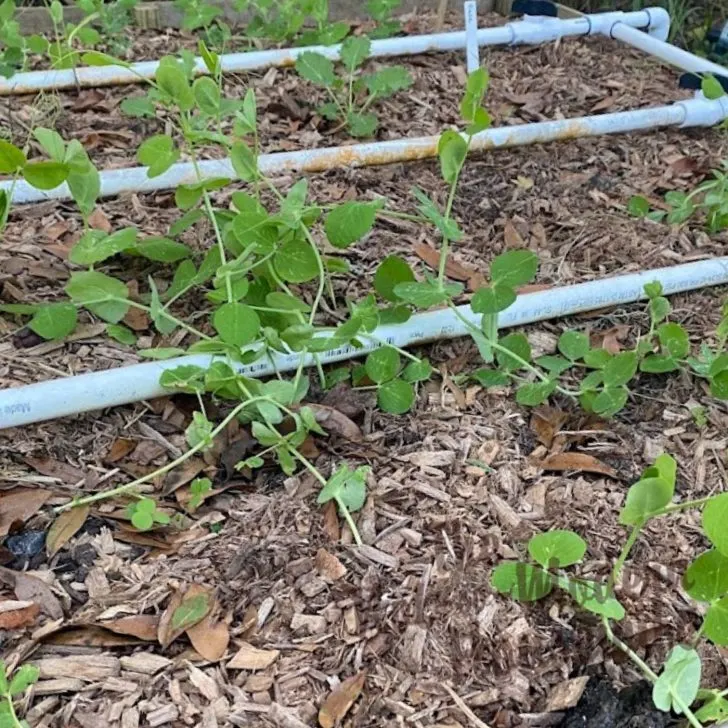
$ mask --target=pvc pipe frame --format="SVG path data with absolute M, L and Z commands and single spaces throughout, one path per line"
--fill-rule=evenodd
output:
M 647 10 L 598 14 L 570 19 L 542 18 L 528 18 L 496 27 L 477 30 L 477 46 L 529 44 L 538 44 L 566 37 L 601 33 L 607 22 L 611 25 L 619 21 L 631 27 L 646 28 L 660 38 L 665 32 L 665 21 L 669 25 L 669 16 L 660 7 Z M 0 96 L 30 93 L 46 90 L 105 86 L 138 83 L 155 77 L 159 61 L 131 63 L 128 67 L 114 66 L 82 67 L 75 69 L 33 71 L 18 73 L 7 79 L 0 79 Z M 315 46 L 226 54 L 220 57 L 222 72 L 231 73 L 273 67 L 286 67 L 294 65 L 298 56 L 307 51 L 314 51 L 334 60 L 340 59 L 341 44 L 327 46 Z M 465 49 L 467 45 L 467 32 L 452 32 L 391 38 L 371 41 L 370 57 L 387 57 L 418 54 L 435 51 L 452 51 Z M 195 58 L 194 75 L 208 75 L 209 71 L 201 57 Z
M 209 366 L 215 357 L 207 355 L 191 355 L 164 361 L 145 363 L 58 379 L 0 391 L 0 429 L 25 425 L 50 419 L 151 399 L 169 393 L 159 383 L 161 372 L 183 365 Z M 520 295 L 514 304 L 499 315 L 498 328 L 511 327 L 645 299 L 644 284 L 661 281 L 665 295 L 728 283 L 728 256 L 636 273 Z M 441 309 L 415 315 L 405 324 L 381 326 L 371 335 L 379 340 L 402 348 L 467 335 L 467 328 L 451 309 Z M 300 362 L 300 354 L 275 354 L 272 362 L 265 359 L 250 365 L 232 365 L 242 374 L 252 377 L 261 377 L 284 371 L 296 370 Z M 363 355 L 381 345 L 371 340 L 361 348 L 345 346 L 320 355 L 321 363 L 331 363 Z M 471 322 L 479 325 L 480 315 L 472 312 L 469 306 L 461 306 L 458 311 Z M 307 367 L 315 363 L 312 355 L 306 357 Z
M 669 126 L 711 126 L 728 118 L 728 95 L 715 100 L 695 98 L 664 106 L 607 114 L 489 129 L 474 135 L 471 148 L 474 152 L 584 137 L 627 132 Z M 337 167 L 371 166 L 426 159 L 436 157 L 439 135 L 318 149 L 259 155 L 258 162 L 260 172 L 267 176 L 296 172 L 313 173 Z M 237 178 L 229 158 L 221 160 L 207 160 L 198 163 L 199 176 L 192 163 L 177 163 L 163 174 L 152 178 L 147 177 L 147 166 L 103 171 L 101 175 L 101 196 L 106 197 L 132 191 L 143 193 L 175 188 L 181 184 L 191 184 L 215 178 Z M 39 190 L 22 180 L 0 182 L 0 190 L 5 190 L 13 204 L 33 203 L 51 199 L 71 199 L 70 191 L 65 183 L 50 191 Z

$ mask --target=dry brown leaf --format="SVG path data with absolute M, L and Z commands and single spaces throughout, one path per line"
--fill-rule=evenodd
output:
M 191 458 L 180 467 L 176 468 L 167 475 L 162 484 L 162 490 L 164 495 L 169 495 L 181 487 L 189 483 L 200 474 L 205 467 L 204 461 L 198 458 Z
M 548 448 L 552 445 L 554 438 L 568 418 L 568 415 L 559 409 L 552 407 L 545 406 L 537 409 L 533 412 L 530 422 L 531 429 L 537 437 L 538 441 Z
M 117 634 L 96 625 L 88 625 L 84 626 L 74 627 L 55 631 L 40 639 L 44 644 L 91 647 L 101 647 L 105 648 L 133 646 L 142 644 L 139 639 L 131 635 Z
M 100 622 L 96 625 L 117 634 L 128 635 L 132 636 L 144 641 L 156 641 L 157 637 L 160 619 L 159 615 L 136 615 Z
M 504 239 L 506 248 L 510 249 L 527 247 L 526 246 L 525 242 L 515 227 L 510 221 L 506 221 L 504 228 Z
M 127 438 L 119 438 L 114 441 L 108 454 L 105 459 L 107 463 L 115 463 L 127 456 L 133 451 L 137 444 L 135 440 Z
M 243 643 L 239 650 L 227 664 L 227 669 L 263 670 L 273 664 L 280 655 L 280 650 L 270 650 L 258 649 L 248 643 Z
M 212 615 L 208 615 L 197 624 L 187 630 L 186 633 L 196 651 L 207 661 L 216 662 L 223 658 L 229 645 L 230 637 L 228 625 L 222 621 L 214 621 Z
M 313 413 L 318 424 L 330 434 L 335 434 L 351 441 L 358 442 L 362 440 L 363 436 L 361 430 L 358 425 L 347 416 L 335 408 L 320 404 L 310 403 L 306 405 Z
M 100 207 L 96 207 L 88 218 L 88 225 L 92 228 L 100 230 L 110 234 L 113 228 L 108 218 L 105 213 Z
M 331 542 L 335 543 L 339 541 L 341 533 L 340 528 L 340 524 L 337 511 L 337 507 L 334 501 L 330 500 L 324 505 L 323 512 L 323 531 Z
M 64 483 L 73 485 L 85 479 L 85 473 L 79 469 L 72 466 L 49 457 L 43 458 L 37 458 L 28 456 L 24 459 L 27 464 L 38 472 L 48 477 L 55 478 Z
M 575 707 L 579 701 L 589 680 L 589 676 L 581 676 L 568 680 L 564 681 L 554 686 L 551 690 L 548 697 L 546 707 L 546 712 L 556 712 L 565 710 Z
M 49 491 L 37 488 L 15 488 L 10 491 L 0 492 L 0 538 L 6 536 L 15 522 L 23 523 L 36 513 L 53 494 Z
M 198 584 L 191 584 L 183 594 L 175 592 L 160 619 L 157 634 L 161 646 L 166 647 L 192 626 L 206 617 L 214 605 L 214 599 L 210 588 Z M 186 608 L 193 608 L 190 617 L 180 622 L 180 617 Z M 196 609 L 201 603 L 204 609 Z M 190 623 L 190 619 L 194 619 L 194 623 Z M 199 601 L 201 596 L 204 601 Z
M 51 558 L 82 528 L 90 512 L 90 505 L 82 505 L 70 509 L 61 513 L 52 524 L 47 533 L 46 540 L 46 550 L 49 558 Z
M 343 563 L 334 555 L 320 547 L 316 554 L 315 561 L 316 569 L 323 578 L 331 581 L 335 581 L 343 577 L 348 572 Z
M 5 630 L 14 630 L 23 628 L 33 623 L 41 608 L 32 601 L 17 601 L 5 600 L 0 602 L 0 629 Z
M 318 716 L 319 725 L 323 728 L 333 728 L 341 722 L 362 692 L 366 679 L 366 670 L 345 680 L 333 691 L 328 696 L 320 710 Z
M 132 307 L 126 313 L 122 320 L 124 324 L 125 324 L 134 331 L 144 331 L 148 329 L 150 320 L 147 314 L 144 310 Z
M 64 616 L 61 604 L 48 585 L 38 578 L 28 573 L 14 571 L 0 566 L 0 579 L 12 587 L 16 596 L 19 600 L 33 602 L 39 606 L 41 611 L 53 619 L 59 619 Z
M 569 452 L 565 453 L 556 453 L 548 456 L 535 465 L 545 470 L 558 471 L 575 471 L 588 472 L 606 475 L 610 477 L 617 477 L 617 472 L 611 467 L 592 456 L 584 453 Z
M 415 254 L 423 260 L 427 265 L 436 270 L 439 268 L 440 252 L 425 243 L 416 243 L 413 247 Z M 446 267 L 446 273 L 449 278 L 460 281 L 468 281 L 477 272 L 467 268 L 453 259 L 449 257 Z

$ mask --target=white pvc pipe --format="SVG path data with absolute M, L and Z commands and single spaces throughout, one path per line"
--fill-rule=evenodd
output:
M 610 36 L 682 70 L 693 73 L 710 73 L 714 75 L 728 76 L 728 70 L 724 67 L 686 51 L 651 35 L 646 34 L 621 22 L 616 22 L 605 34 Z
M 466 42 L 466 69 L 468 74 L 474 73 L 480 66 L 480 62 L 478 38 L 478 25 L 477 4 L 476 0 L 467 0 L 464 4 L 463 10 L 465 22 Z
M 500 27 L 477 30 L 477 41 L 479 46 L 522 44 L 539 44 L 565 37 L 588 35 L 601 25 L 601 16 L 606 15 L 630 26 L 651 28 L 652 18 L 650 9 L 641 11 L 607 13 L 570 19 L 534 18 L 512 22 Z M 0 96 L 15 94 L 32 93 L 43 90 L 76 88 L 138 83 L 144 80 L 153 78 L 159 65 L 158 61 L 131 63 L 129 67 L 113 66 L 83 67 L 75 69 L 42 70 L 19 73 L 8 79 L 0 79 Z M 297 57 L 307 51 L 314 51 L 336 61 L 340 56 L 341 44 L 327 46 L 315 46 L 226 54 L 220 57 L 222 72 L 239 72 L 270 67 L 294 66 Z M 420 54 L 435 51 L 449 51 L 464 50 L 467 40 L 465 31 L 398 37 L 372 41 L 370 58 Z M 194 72 L 197 76 L 210 73 L 200 57 L 195 59 Z
M 471 148 L 475 152 L 509 147 L 671 126 L 712 126 L 728 118 L 728 96 L 713 100 L 695 98 L 664 106 L 592 116 L 493 128 L 474 135 Z M 437 155 L 438 136 L 430 136 L 299 151 L 264 154 L 258 157 L 259 169 L 266 177 L 295 172 L 310 173 L 341 167 L 371 166 L 433 158 Z M 176 163 L 164 174 L 151 178 L 147 176 L 147 166 L 102 171 L 100 197 L 109 197 L 125 192 L 149 192 L 175 188 L 181 184 L 193 184 L 203 180 L 218 178 L 237 178 L 229 159 L 203 161 L 198 163 L 199 176 L 192 163 Z M 33 203 L 51 199 L 72 199 L 66 183 L 51 190 L 38 190 L 22 179 L 14 184 L 8 180 L 0 182 L 0 190 L 5 190 L 13 204 Z
M 169 360 L 151 362 L 48 381 L 0 391 L 0 429 L 151 399 L 169 393 L 158 384 L 161 372 L 183 365 L 195 365 L 206 368 L 214 358 L 207 355 L 192 355 Z M 498 327 L 511 327 L 637 301 L 645 298 L 643 285 L 656 281 L 661 282 L 665 295 L 728 283 L 728 256 L 665 268 L 657 269 L 520 295 L 513 305 L 499 315 Z M 467 329 L 450 309 L 442 309 L 415 315 L 405 324 L 379 326 L 372 335 L 378 339 L 402 348 L 467 335 Z M 248 376 L 259 377 L 296 369 L 300 362 L 300 354 L 276 355 L 273 362 L 262 360 L 251 365 L 237 365 L 237 370 Z M 345 347 L 319 355 L 323 363 L 330 363 L 364 355 L 380 345 L 371 342 L 362 348 Z M 458 308 L 469 321 L 479 323 L 480 315 L 473 313 L 467 305 Z M 305 362 L 309 366 L 315 362 L 310 355 Z

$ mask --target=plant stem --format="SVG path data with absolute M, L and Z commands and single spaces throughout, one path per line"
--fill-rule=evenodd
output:
M 623 567 L 642 529 L 642 526 L 634 526 L 622 549 L 609 577 L 607 584 L 608 591 L 610 595 L 614 593 L 615 587 L 618 581 Z
M 11 719 L 14 723 L 13 728 L 22 728 L 23 726 L 18 717 L 14 706 L 13 699 L 11 695 L 7 694 L 5 698 L 8 705 L 8 711 Z

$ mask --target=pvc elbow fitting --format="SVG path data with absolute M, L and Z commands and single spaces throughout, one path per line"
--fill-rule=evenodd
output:
M 661 7 L 651 7 L 644 10 L 649 16 L 648 34 L 657 39 L 663 41 L 667 41 L 671 24 L 671 19 L 667 10 Z
M 715 126 L 728 118 L 728 96 L 723 96 L 714 100 L 710 100 L 699 94 L 694 98 L 676 103 L 684 110 L 685 117 L 683 121 L 680 125 L 681 128 L 695 126 Z

